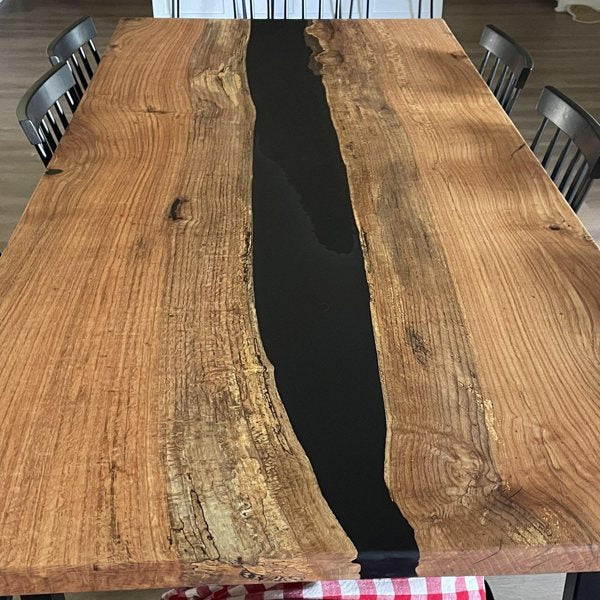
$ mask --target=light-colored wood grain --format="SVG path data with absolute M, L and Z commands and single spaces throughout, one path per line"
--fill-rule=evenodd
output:
M 354 209 L 362 240 L 372 298 L 372 310 L 388 423 L 385 478 L 393 498 L 414 527 L 420 551 L 419 574 L 547 572 L 565 570 L 600 570 L 600 510 L 597 500 L 600 477 L 600 363 L 598 359 L 600 314 L 600 252 L 526 146 L 442 21 L 401 22 L 354 21 L 347 23 L 318 23 L 310 27 L 347 169 Z
M 0 594 L 153 587 L 210 582 L 243 582 L 257 578 L 314 579 L 357 576 L 356 552 L 323 500 L 310 465 L 288 422 L 259 338 L 253 302 L 251 260 L 251 181 L 254 110 L 247 87 L 244 62 L 249 22 L 130 20 L 121 23 L 50 167 L 59 173 L 43 176 L 0 262 L 0 481 Z

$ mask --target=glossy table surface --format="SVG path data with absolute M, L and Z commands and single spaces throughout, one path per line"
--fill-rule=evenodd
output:
M 226 21 L 127 19 L 119 25 L 91 85 L 0 261 L 0 478 L 0 594 L 160 587 L 197 584 L 411 575 L 485 574 L 599 570 L 600 378 L 598 355 L 600 252 L 484 84 L 443 21 Z

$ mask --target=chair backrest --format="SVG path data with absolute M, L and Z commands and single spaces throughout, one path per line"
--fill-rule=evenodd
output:
M 418 7 L 418 15 L 417 15 L 419 19 L 424 18 L 434 18 L 434 0 L 429 0 L 429 2 L 426 0 L 419 0 Z
M 44 164 L 47 165 L 69 123 L 69 119 L 78 105 L 80 98 L 74 88 L 75 80 L 72 72 L 65 63 L 53 67 L 32 85 L 22 98 L 17 107 L 17 118 L 29 142 L 34 145 Z
M 540 152 L 545 149 L 541 162 L 542 164 L 574 210 L 578 211 L 594 179 L 600 178 L 600 125 L 594 117 L 568 97 L 554 87 L 546 86 L 542 92 L 536 108 L 543 118 L 531 145 L 531 150 Z M 551 134 L 547 146 L 544 142 L 544 132 Z M 546 132 L 548 123 L 554 124 L 554 132 Z
M 73 23 L 59 34 L 47 47 L 47 54 L 51 63 L 55 65 L 66 62 L 75 74 L 76 90 L 80 96 L 88 85 L 94 73 L 94 68 L 99 64 L 100 58 L 93 41 L 96 34 L 96 29 L 93 19 L 88 16 L 80 19 Z M 93 57 L 95 64 L 89 59 Z
M 527 80 L 533 68 L 533 60 L 527 51 L 508 35 L 493 25 L 487 25 L 484 29 L 479 43 L 486 51 L 479 68 L 479 72 L 486 82 L 504 109 L 509 115 Z
M 339 19 L 370 18 L 370 0 L 363 0 L 360 5 L 363 11 L 359 10 L 359 0 L 318 0 L 318 7 L 316 11 L 312 7 L 310 11 L 306 8 L 307 0 L 300 0 L 300 19 L 309 18 L 308 12 L 314 13 L 310 17 Z M 248 0 L 232 0 L 234 18 L 252 19 L 256 17 L 257 9 L 256 5 L 259 4 L 261 13 L 264 17 L 264 8 L 266 7 L 266 19 L 283 18 L 295 18 L 289 15 L 289 0 Z M 435 11 L 434 6 L 434 0 L 418 0 L 417 18 L 434 18 Z M 406 0 L 410 6 L 414 6 L 412 0 Z

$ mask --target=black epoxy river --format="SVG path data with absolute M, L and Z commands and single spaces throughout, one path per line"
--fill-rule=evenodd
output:
M 247 53 L 247 74 L 256 112 L 253 177 L 254 279 L 258 322 L 267 355 L 274 366 L 277 386 L 294 429 L 311 462 L 324 497 L 359 552 L 362 577 L 413 575 L 418 557 L 413 531 L 389 496 L 383 473 L 386 427 L 363 259 L 351 206 L 347 177 L 321 79 L 308 69 L 310 50 L 304 39 L 305 21 L 253 21 Z

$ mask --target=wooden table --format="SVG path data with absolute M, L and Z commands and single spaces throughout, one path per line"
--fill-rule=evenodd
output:
M 24 593 L 120 589 L 257 580 L 305 580 L 417 574 L 492 574 L 600 570 L 600 363 L 600 252 L 533 156 L 442 20 L 315 22 L 268 22 L 130 19 L 119 25 L 89 90 L 0 261 L 0 481 L 0 593 Z

